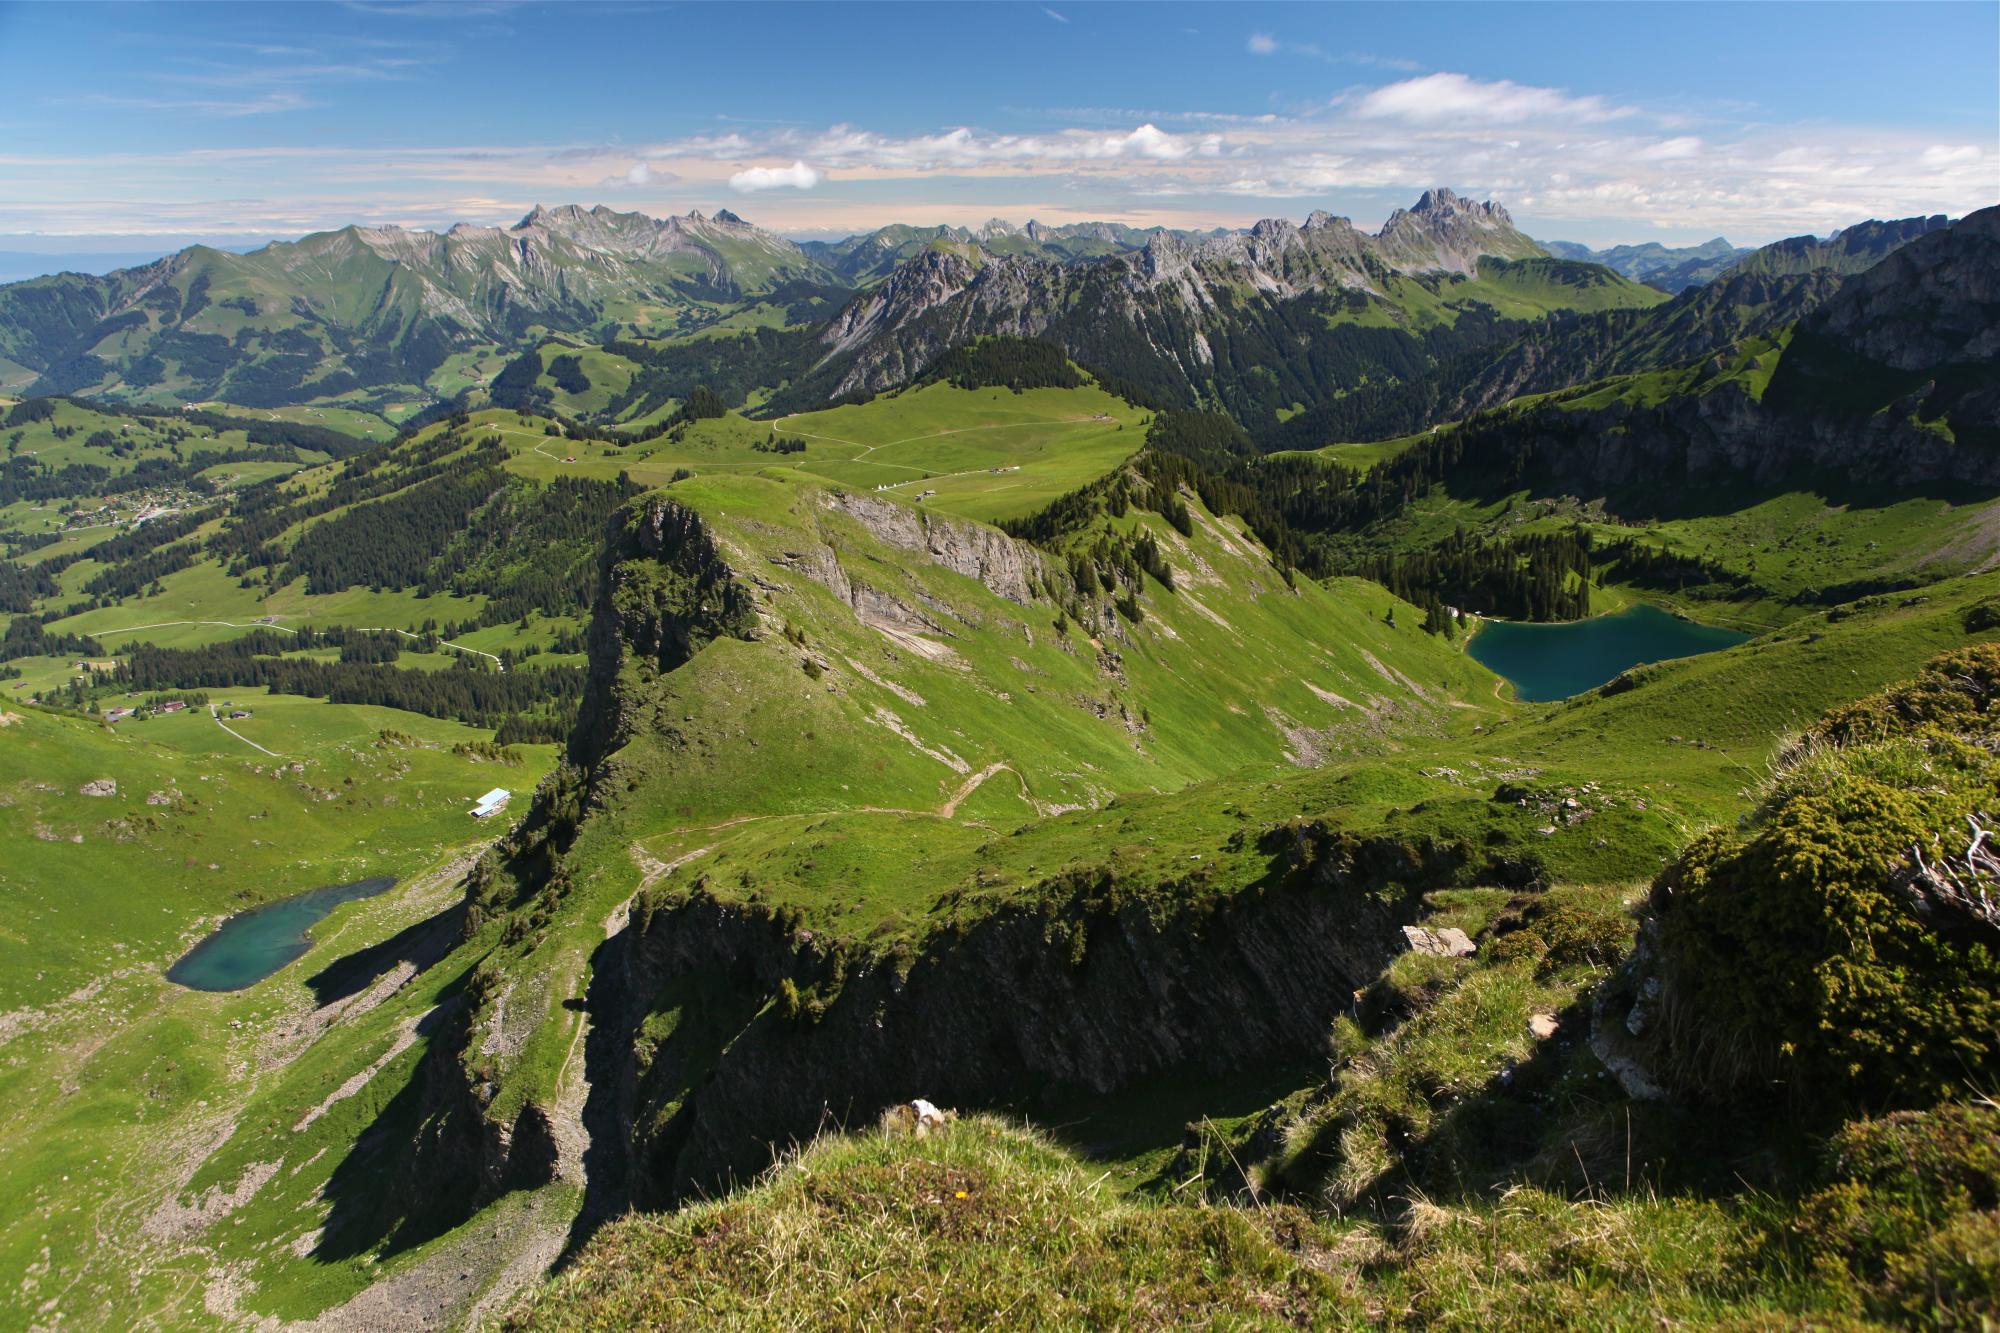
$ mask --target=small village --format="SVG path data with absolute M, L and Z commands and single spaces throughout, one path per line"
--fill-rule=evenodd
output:
M 52 516 L 48 523 L 61 531 L 81 531 L 112 527 L 134 528 L 212 501 L 214 497 L 183 486 L 173 486 L 121 495 L 104 495 L 94 507 L 86 502 L 61 512 L 59 524 Z M 47 513 L 45 508 L 37 507 L 29 511 Z

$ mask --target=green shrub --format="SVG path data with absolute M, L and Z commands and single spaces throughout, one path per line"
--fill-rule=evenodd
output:
M 1990 1105 L 1954 1105 L 1849 1123 L 1833 1138 L 1829 1148 L 1828 1185 L 1803 1201 L 1792 1229 L 1815 1269 L 1824 1277 L 1858 1285 L 1878 1314 L 1912 1322 L 1971 1327 L 2000 1314 L 2000 1152 L 2000 1114 Z
M 1932 865 L 1966 848 L 1968 821 L 2000 811 L 2000 766 L 1990 748 L 1995 727 L 1987 709 L 2000 691 L 2000 649 L 1985 645 L 1944 655 L 1913 682 L 1831 713 L 1791 749 L 1779 778 L 1744 830 L 1698 838 L 1653 886 L 1669 1043 L 1663 1073 L 1687 1086 L 1713 1094 L 1787 1083 L 1804 1104 L 1883 1108 L 1931 1105 L 1965 1086 L 2000 1082 L 2000 927 L 1943 903 L 1918 877 L 1918 855 Z
M 1549 954 L 1549 944 L 1533 929 L 1521 928 L 1496 937 L 1483 951 L 1488 961 L 1497 966 L 1524 959 L 1530 960 L 1538 964 Z
M 1578 965 L 1612 967 L 1620 961 L 1631 943 L 1632 923 L 1623 912 L 1592 901 L 1587 896 L 1560 889 L 1550 891 L 1525 914 L 1527 930 L 1515 934 L 1530 933 L 1543 946 L 1537 969 L 1544 975 Z M 1533 944 L 1522 944 L 1521 949 L 1532 950 Z

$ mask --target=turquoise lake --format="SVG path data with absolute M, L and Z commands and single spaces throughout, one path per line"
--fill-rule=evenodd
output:
M 1469 655 L 1513 685 L 1520 699 L 1531 702 L 1560 700 L 1602 685 L 1632 666 L 1692 656 L 1733 646 L 1751 636 L 1737 631 L 1682 620 L 1649 604 L 1638 604 L 1617 613 L 1568 623 L 1547 624 L 1489 621 L 1482 625 L 1469 644 Z
M 231 917 L 169 968 L 165 976 L 171 981 L 191 989 L 206 991 L 231 991 L 243 989 L 268 976 L 305 953 L 310 946 L 309 929 L 342 903 L 379 894 L 395 885 L 393 877 L 380 877 L 312 889 Z

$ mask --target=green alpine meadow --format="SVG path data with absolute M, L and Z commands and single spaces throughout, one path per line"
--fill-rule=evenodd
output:
M 2000 10 L 1969 4 L 688 4 L 450 0 L 0 7 L 0 1083 L 0 1330 L 286 1333 L 698 1330 L 1964 1330 L 2000 1329 L 2000 136 Z

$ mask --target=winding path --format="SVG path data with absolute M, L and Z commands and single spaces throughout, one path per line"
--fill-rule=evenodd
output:
M 216 705 L 210 703 L 209 708 L 211 717 L 222 730 L 243 743 L 273 758 L 283 758 L 283 756 L 262 746 L 242 735 L 222 722 Z

